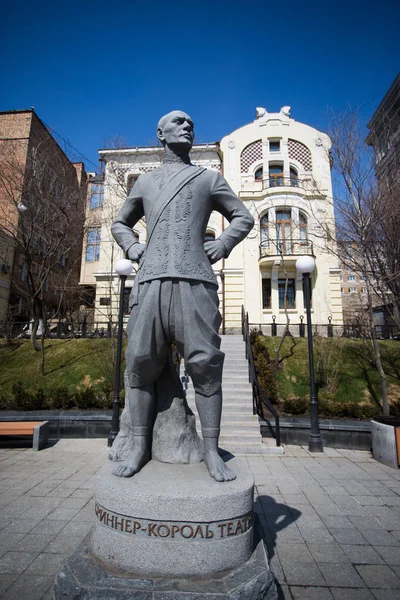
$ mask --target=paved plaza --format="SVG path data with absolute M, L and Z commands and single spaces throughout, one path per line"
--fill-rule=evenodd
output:
M 280 588 L 281 599 L 306 600 L 400 600 L 400 472 L 377 463 L 368 452 L 326 449 L 324 454 L 311 455 L 303 447 L 287 446 L 283 456 L 251 455 L 244 457 L 255 477 L 257 489 L 256 510 L 264 523 L 272 568 Z M 76 547 L 89 530 L 93 519 L 93 492 L 96 472 L 107 459 L 106 440 L 62 440 L 39 453 L 28 449 L 0 449 L 0 600 L 50 600 L 53 580 L 66 558 Z

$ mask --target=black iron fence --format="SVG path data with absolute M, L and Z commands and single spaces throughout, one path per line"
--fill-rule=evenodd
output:
M 118 322 L 104 321 L 98 322 L 86 321 L 82 323 L 78 323 L 64 320 L 55 322 L 54 320 L 44 326 L 44 333 L 46 338 L 64 339 L 73 338 L 109 338 L 116 337 L 118 333 Z M 32 324 L 24 322 L 0 323 L 0 338 L 31 338 L 32 332 Z M 41 338 L 43 331 L 43 325 L 39 324 L 36 336 Z
M 270 401 L 265 391 L 259 384 L 256 372 L 250 338 L 250 329 L 248 317 L 248 313 L 245 313 L 244 307 L 242 305 L 242 333 L 245 344 L 246 352 L 246 357 L 248 361 L 249 369 L 249 381 L 252 385 L 253 399 L 253 414 L 256 414 L 264 419 L 267 424 L 272 435 L 275 438 L 277 447 L 281 445 L 280 440 L 280 426 L 278 413 Z M 275 428 L 266 415 L 266 410 L 270 413 L 275 421 Z
M 320 337 L 343 338 L 370 339 L 371 335 L 368 328 L 360 325 L 341 325 L 333 324 L 329 321 L 325 324 L 312 324 L 312 334 Z M 289 322 L 289 325 L 273 322 L 269 324 L 249 323 L 250 329 L 256 329 L 265 336 L 280 337 L 286 333 L 295 337 L 306 337 L 307 333 L 304 321 L 300 316 L 300 322 L 296 323 Z M 375 334 L 375 338 L 383 340 L 395 340 L 400 341 L 400 331 L 397 326 L 381 325 L 374 326 Z
M 79 323 L 64 320 L 58 321 L 52 320 L 45 325 L 45 337 L 58 339 L 69 338 L 107 338 L 116 337 L 118 333 L 118 323 L 109 321 L 87 321 Z M 368 328 L 356 324 L 352 325 L 335 325 L 329 320 L 324 324 L 312 324 L 313 335 L 323 337 L 367 339 L 371 337 Z M 268 324 L 262 323 L 249 323 L 249 328 L 256 330 L 267 336 L 280 337 L 286 332 L 294 337 L 306 337 L 307 333 L 305 325 L 304 318 L 300 317 L 300 322 L 289 322 L 288 329 L 286 324 L 276 323 L 273 316 L 273 322 Z M 0 323 L 0 338 L 31 338 L 32 324 L 24 322 Z M 395 340 L 400 341 L 400 330 L 397 326 L 381 325 L 375 325 L 375 335 L 377 339 L 386 340 Z M 43 328 L 39 326 L 37 336 L 41 337 Z

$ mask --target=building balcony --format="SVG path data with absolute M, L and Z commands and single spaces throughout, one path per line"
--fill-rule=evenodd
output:
M 272 258 L 288 258 L 292 257 L 296 259 L 299 256 L 306 255 L 310 255 L 314 256 L 313 243 L 307 240 L 293 239 L 275 241 L 271 240 L 262 242 L 259 248 L 259 259 Z
M 295 176 L 285 177 L 282 175 L 272 175 L 262 180 L 243 181 L 241 191 L 239 191 L 239 197 L 249 197 L 249 195 L 255 197 L 265 197 L 266 194 L 289 193 L 299 194 L 310 196 L 320 195 L 323 191 L 319 190 L 315 180 L 311 177 L 303 178 L 301 179 Z

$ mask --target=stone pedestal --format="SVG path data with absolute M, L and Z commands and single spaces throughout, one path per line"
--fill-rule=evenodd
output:
M 273 576 L 270 571 L 260 523 L 253 516 L 253 478 L 245 463 L 237 459 L 231 459 L 228 464 L 238 474 L 235 481 L 219 483 L 212 479 L 203 463 L 184 465 L 162 463 L 152 460 L 133 478 L 118 478 L 111 474 L 114 464 L 109 463 L 98 474 L 94 520 L 94 527 L 60 572 L 55 581 L 55 600 L 129 600 L 133 598 L 140 600 L 273 600 L 278 598 Z
M 233 459 L 228 462 L 238 475 L 234 481 L 221 483 L 212 479 L 203 463 L 188 465 L 177 465 L 162 463 L 152 460 L 133 478 L 120 478 L 112 475 L 113 464 L 108 464 L 99 472 L 96 491 L 95 522 L 91 543 L 92 553 L 106 564 L 139 576 L 202 576 L 232 569 L 248 560 L 252 552 L 252 538 L 253 478 L 244 462 Z
M 253 527 L 254 531 L 253 550 L 250 559 L 238 567 L 218 575 L 200 578 L 148 577 L 138 577 L 116 570 L 109 569 L 90 553 L 90 533 L 69 559 L 55 580 L 54 595 L 55 600 L 279 600 L 273 575 L 269 569 L 267 551 L 262 539 L 263 532 L 256 515 Z

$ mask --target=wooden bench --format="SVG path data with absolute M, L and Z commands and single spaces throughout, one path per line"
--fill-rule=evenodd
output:
M 47 445 L 49 436 L 49 421 L 39 422 L 30 421 L 26 422 L 5 422 L 3 420 L 0 424 L 0 436 L 33 436 L 33 442 L 32 449 L 38 451 L 42 449 Z

